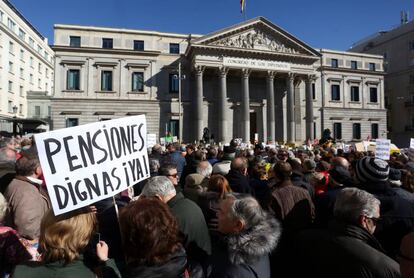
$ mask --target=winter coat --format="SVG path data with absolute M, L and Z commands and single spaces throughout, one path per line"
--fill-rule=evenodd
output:
M 52 278 L 56 277 L 63 278 L 80 277 L 91 278 L 95 278 L 96 274 L 83 263 L 82 256 L 78 260 L 66 265 L 62 262 L 57 262 L 44 264 L 37 262 L 30 262 L 17 266 L 14 271 L 11 277 L 16 278 L 40 278 L 38 277 L 47 278 Z M 99 269 L 99 270 L 104 278 L 121 277 L 121 276 L 113 260 L 109 258 Z
M 37 239 L 40 235 L 40 224 L 43 217 L 50 207 L 49 199 L 46 192 L 42 189 L 41 185 L 31 182 L 26 177 L 18 176 L 9 184 L 4 195 L 9 204 L 10 214 L 10 226 L 16 229 L 16 230 L 22 237 L 30 239 Z
M 198 251 L 203 251 L 207 254 L 211 254 L 211 243 L 206 222 L 203 214 L 200 208 L 196 203 L 184 197 L 182 193 L 177 193 L 175 197 L 168 201 L 167 204 L 178 221 L 180 231 L 184 234 L 185 237 L 184 246 L 190 258 L 201 255 Z
M 379 243 L 374 237 L 361 227 L 350 224 L 333 221 L 327 230 L 305 230 L 299 233 L 295 238 L 291 247 L 292 251 L 290 262 L 301 262 L 300 268 L 296 267 L 291 268 L 293 271 L 290 277 L 347 278 L 395 278 L 400 277 L 399 267 L 398 263 L 386 255 Z
M 184 249 L 180 249 L 166 262 L 160 265 L 154 265 L 150 266 L 146 265 L 132 266 L 128 266 L 126 273 L 123 277 L 130 278 L 184 278 L 185 274 L 187 259 Z
M 280 223 L 274 218 L 269 216 L 269 218 L 258 225 L 254 226 L 238 235 L 230 235 L 223 238 L 219 241 L 214 243 L 213 248 L 213 253 L 211 257 L 211 278 L 266 278 L 270 277 L 270 272 L 269 253 L 276 247 L 281 231 Z
M 271 197 L 271 190 L 267 183 L 267 180 L 261 180 L 257 178 L 253 177 L 249 179 L 249 185 L 252 190 L 255 194 L 255 197 L 263 208 L 267 208 L 269 204 Z
M 376 237 L 387 252 L 391 257 L 396 258 L 402 238 L 410 232 L 414 230 L 414 195 L 404 194 L 405 192 L 398 188 L 393 188 L 386 182 L 377 182 L 375 183 L 367 183 L 363 184 L 362 188 L 375 196 L 381 203 L 380 208 L 381 216 L 381 220 L 377 223 L 377 227 L 375 233 Z
M 240 193 L 244 193 L 254 195 L 250 186 L 248 178 L 239 171 L 233 170 L 231 169 L 225 177 L 226 177 L 233 192 Z

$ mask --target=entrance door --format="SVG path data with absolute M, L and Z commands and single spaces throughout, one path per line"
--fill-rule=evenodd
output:
M 255 137 L 255 133 L 257 133 L 257 113 L 255 112 L 251 112 L 250 115 L 250 141 L 253 142 L 254 142 Z

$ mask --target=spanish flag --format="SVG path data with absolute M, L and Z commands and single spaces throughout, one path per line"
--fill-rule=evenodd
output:
M 245 2 L 247 1 L 243 0 L 240 0 L 240 11 L 242 14 L 245 10 L 245 7 L 246 3 Z

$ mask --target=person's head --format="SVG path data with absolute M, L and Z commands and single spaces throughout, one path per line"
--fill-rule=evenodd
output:
M 204 151 L 202 150 L 199 150 L 195 151 L 192 153 L 194 160 L 198 161 L 202 161 L 206 160 L 206 155 Z
M 202 161 L 197 165 L 196 172 L 201 175 L 207 178 L 211 178 L 210 177 L 212 173 L 212 168 L 211 164 L 207 161 Z
M 165 203 L 166 203 L 176 195 L 176 191 L 174 186 L 170 179 L 164 176 L 157 176 L 149 179 L 142 191 L 141 195 L 147 197 L 156 197 Z
M 37 153 L 33 151 L 25 151 L 27 152 L 22 152 L 22 156 L 16 161 L 16 167 L 15 165 L 17 175 L 22 176 L 28 177 L 28 176 L 37 178 L 41 176 L 42 175 L 42 171 Z
M 285 180 L 289 180 L 292 174 L 292 169 L 291 165 L 287 162 L 283 161 L 279 161 L 274 165 L 273 170 L 276 178 L 281 181 Z
M 284 149 L 279 149 L 277 155 L 278 160 L 283 161 L 287 161 L 287 160 L 289 157 L 288 151 Z
M 355 171 L 356 177 L 361 183 L 375 183 L 387 181 L 389 176 L 389 171 L 390 167 L 386 161 L 377 158 L 371 157 L 364 157 L 357 162 Z
M 209 149 L 208 152 L 208 158 L 211 159 L 217 158 L 217 155 L 218 153 L 216 148 L 213 147 Z
M 338 165 L 329 170 L 329 181 L 332 186 L 336 186 L 343 185 L 348 181 L 352 179 L 350 172 L 347 170 L 349 169 L 342 166 Z
M 63 262 L 66 264 L 73 262 L 82 254 L 89 242 L 92 236 L 96 226 L 96 218 L 95 213 L 88 208 L 77 210 L 67 213 L 55 216 L 52 210 L 49 210 L 43 218 L 41 224 L 41 230 L 39 242 L 39 250 L 42 256 L 42 260 L 46 263 L 59 262 L 57 261 Z
M 250 196 L 245 196 L 228 194 L 225 199 L 221 201 L 219 210 L 217 214 L 218 220 L 218 231 L 223 234 L 228 235 L 234 235 L 240 234 L 244 231 L 249 229 L 259 224 L 266 219 L 266 213 L 265 213 L 256 199 Z
M 214 192 L 216 192 L 220 194 L 220 198 L 224 198 L 225 194 L 231 192 L 231 189 L 227 180 L 225 177 L 219 174 L 213 174 L 209 180 L 207 191 Z
M 337 156 L 339 157 L 335 157 L 331 159 L 331 163 L 330 163 L 332 168 L 336 166 L 341 166 L 347 169 L 348 169 L 350 165 L 349 161 L 346 158 L 342 157 Z
M 0 192 L 0 223 L 2 223 L 6 215 L 8 208 L 8 204 L 4 196 Z
M 241 173 L 241 174 L 245 175 L 247 174 L 248 162 L 245 158 L 240 157 L 236 157 L 231 163 L 230 169 Z
M 165 163 L 163 164 L 162 164 L 158 171 L 158 173 L 160 176 L 164 176 L 168 178 L 173 184 L 175 186 L 179 185 L 178 184 L 178 174 L 177 167 L 175 164 L 171 163 Z
M 266 166 L 264 163 L 259 163 L 255 165 L 254 165 L 252 169 L 252 177 L 253 177 L 260 180 L 265 180 L 267 179 L 267 175 Z
M 312 172 L 315 171 L 316 167 L 316 162 L 314 160 L 310 159 L 305 159 L 303 163 L 303 167 L 304 171 L 308 172 Z
M 186 151 L 187 155 L 191 155 L 195 150 L 195 146 L 192 144 L 190 144 L 186 146 Z
M 14 147 L 13 139 L 11 138 L 1 138 L 0 141 L 0 161 L 15 161 L 16 159 L 16 151 Z
M 162 149 L 161 145 L 157 144 L 155 144 L 152 148 L 152 154 L 158 154 L 158 155 L 162 154 Z
M 155 198 L 142 198 L 129 204 L 121 210 L 119 219 L 123 241 L 123 249 L 125 253 L 128 265 L 136 266 L 141 265 L 156 265 L 161 264 L 168 260 L 171 256 L 181 248 L 178 235 L 179 231 L 176 218 L 173 216 L 168 206 Z
M 363 190 L 355 188 L 345 188 L 339 193 L 334 206 L 334 218 L 343 222 L 359 226 L 367 231 L 372 234 L 375 232 L 376 224 L 380 217 L 380 201 L 371 194 Z
M 150 157 L 149 161 L 150 173 L 158 173 L 160 167 L 160 163 L 158 159 L 151 159 Z

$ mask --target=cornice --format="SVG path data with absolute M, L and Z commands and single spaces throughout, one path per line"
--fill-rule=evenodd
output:
M 58 51 L 73 52 L 78 53 L 82 52 L 87 53 L 113 54 L 127 55 L 140 56 L 158 56 L 162 54 L 161 51 L 139 51 L 135 50 L 119 49 L 109 49 L 90 47 L 80 47 L 60 46 L 52 46 L 52 48 L 55 52 L 56 54 Z
M 365 70 L 359 69 L 356 70 L 348 68 L 334 68 L 326 66 L 322 66 L 318 68 L 321 71 L 325 71 L 325 75 L 327 71 L 332 72 L 348 73 L 361 74 L 365 74 L 374 75 L 385 76 L 386 74 L 385 72 Z

